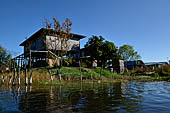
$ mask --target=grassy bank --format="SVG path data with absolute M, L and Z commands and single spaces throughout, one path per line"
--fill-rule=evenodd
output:
M 104 69 L 100 70 L 100 68 L 81 68 L 81 73 L 80 72 L 80 68 L 76 67 L 63 67 L 62 66 L 61 71 L 62 82 L 58 81 L 56 72 L 57 74 L 57 69 L 50 69 L 52 73 L 53 77 L 54 80 L 51 83 L 50 76 L 50 75 L 47 68 L 43 68 L 33 69 L 28 71 L 28 81 L 30 78 L 31 71 L 32 73 L 33 84 L 60 84 L 65 82 L 63 81 L 80 81 L 80 79 L 81 75 L 82 75 L 84 83 L 85 82 L 94 82 L 92 81 L 101 82 L 101 81 L 104 82 L 123 81 L 165 81 L 163 80 L 168 81 L 170 80 L 170 77 L 168 76 L 164 77 L 154 76 L 136 76 L 124 75 L 113 73 L 108 70 Z M 2 76 L 7 78 L 4 80 L 6 81 L 5 84 L 8 84 L 8 82 L 12 73 L 4 73 L 6 74 L 1 74 L 0 77 L 1 80 L 0 81 L 2 84 Z M 25 73 L 26 72 L 22 71 L 20 72 L 21 82 L 23 85 L 25 82 Z M 101 77 L 100 75 L 101 73 Z

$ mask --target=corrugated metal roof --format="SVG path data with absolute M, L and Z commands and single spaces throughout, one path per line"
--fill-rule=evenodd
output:
M 42 28 L 40 29 L 36 32 L 23 42 L 19 45 L 22 46 L 24 46 L 27 41 L 30 41 L 36 38 L 38 38 L 38 36 L 40 36 L 44 33 L 46 33 L 47 36 L 47 32 L 45 31 L 52 30 L 54 33 L 55 31 L 51 29 Z M 74 37 L 81 39 L 87 37 L 82 35 L 71 33 L 73 36 Z
M 158 65 L 169 64 L 166 62 L 148 62 L 143 64 L 147 65 Z

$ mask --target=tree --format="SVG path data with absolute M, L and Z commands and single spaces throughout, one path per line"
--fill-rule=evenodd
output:
M 85 48 L 87 48 L 90 56 L 91 56 L 91 61 L 97 60 L 98 61 L 99 61 L 102 55 L 103 50 L 102 52 L 102 46 L 104 42 L 103 43 L 104 39 L 102 36 L 97 37 L 99 36 L 93 36 L 91 37 L 90 37 L 88 41 L 85 45 Z
M 91 36 L 93 37 L 89 38 L 88 42 L 86 43 L 85 48 L 87 48 L 90 56 L 91 56 L 91 62 L 94 62 L 92 61 L 97 60 L 98 66 L 100 66 L 101 67 L 100 74 L 101 75 L 102 68 L 107 67 L 105 66 L 110 66 L 111 63 L 113 67 L 113 63 L 117 62 L 120 58 L 117 51 L 118 51 L 118 50 L 114 43 L 113 42 L 105 41 L 104 42 L 104 38 L 102 36 L 96 37 L 98 36 Z
M 0 62 L 4 62 L 2 63 L 8 64 L 10 59 L 11 59 L 11 56 L 9 52 L 0 45 Z
M 71 23 L 70 19 L 66 18 L 67 19 L 63 22 L 65 23 L 60 24 L 60 22 L 55 18 L 53 18 L 53 22 L 51 23 L 47 20 L 45 21 L 46 27 L 46 28 L 48 31 L 48 35 L 52 36 L 50 38 L 50 44 L 48 44 L 56 55 L 60 57 L 64 56 L 66 55 L 69 48 L 69 44 L 68 41 L 72 36 L 70 32 L 72 28 L 72 21 Z
M 116 56 L 117 58 L 117 49 L 114 43 L 113 42 L 105 41 L 102 46 L 102 54 L 101 58 L 102 62 L 102 65 L 106 65 L 107 63 L 107 61 L 114 59 Z
M 72 28 L 72 21 L 71 23 L 70 19 L 66 18 L 67 19 L 63 22 L 65 23 L 60 24 L 60 22 L 55 18 L 53 18 L 53 22 L 51 23 L 47 20 L 45 21 L 46 27 L 46 28 L 48 31 L 48 35 L 52 37 L 50 37 L 50 42 L 49 46 L 50 45 L 52 50 L 56 56 L 60 57 L 60 63 L 56 63 L 58 67 L 58 73 L 57 71 L 60 81 L 61 79 L 61 77 L 60 70 L 62 66 L 62 62 L 63 56 L 67 55 L 67 53 L 69 49 L 69 45 L 68 41 L 72 36 L 70 32 Z M 49 47 L 48 48 L 49 50 Z M 56 59 L 55 60 L 56 62 Z
M 133 46 L 129 45 L 124 45 L 119 48 L 119 52 L 121 56 L 122 59 L 126 61 L 135 60 L 137 60 L 141 58 L 141 57 L 138 53 L 138 52 L 134 50 Z

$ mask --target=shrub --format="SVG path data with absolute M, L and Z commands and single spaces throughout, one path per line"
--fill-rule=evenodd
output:
M 161 68 L 159 74 L 160 72 L 160 75 L 166 76 L 170 75 L 170 65 L 166 64 L 168 65 L 163 65 Z

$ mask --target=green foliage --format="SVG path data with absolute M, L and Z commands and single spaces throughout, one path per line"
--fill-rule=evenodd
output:
M 166 64 L 168 65 L 163 65 L 161 69 L 160 75 L 162 75 L 166 76 L 170 75 L 170 65 Z
M 124 45 L 119 48 L 119 52 L 121 56 L 121 58 L 125 60 L 125 61 L 136 60 L 140 59 L 141 57 L 138 53 L 138 52 L 134 50 L 133 46 L 128 45 Z
M 96 37 L 98 36 L 92 36 L 88 41 L 85 46 L 85 48 L 87 48 L 91 57 L 91 61 L 96 60 L 98 61 L 98 65 L 100 61 L 102 66 L 103 64 L 104 68 L 108 63 L 112 64 L 109 62 L 106 61 L 112 60 L 112 62 L 114 58 L 114 60 L 116 59 L 118 60 L 119 58 L 118 57 L 119 55 L 117 53 L 117 49 L 114 43 L 113 42 L 105 41 L 104 42 L 104 38 L 102 36 Z
M 63 67 L 62 66 L 61 71 L 62 78 L 67 79 L 65 78 L 69 78 L 73 79 L 76 78 L 80 79 L 80 68 L 76 67 Z M 100 78 L 100 68 L 81 68 L 81 73 L 83 77 L 84 78 L 89 79 L 93 78 L 92 79 Z M 107 77 L 107 78 L 115 76 L 119 76 L 119 74 L 117 74 L 113 73 L 106 69 L 103 69 L 102 72 L 102 76 Z M 54 73 L 58 71 L 56 69 L 55 68 L 53 71 Z
M 0 47 L 0 62 L 2 62 L 6 64 L 8 64 L 10 59 L 11 59 L 11 56 L 9 52 L 1 46 Z
M 68 57 L 62 60 L 64 61 L 63 64 L 64 66 L 68 66 L 72 65 L 73 59 L 72 57 Z
M 145 72 L 144 68 L 139 67 L 137 66 L 136 68 L 131 71 L 134 73 L 144 73 Z
M 90 61 L 90 59 L 82 59 L 81 62 L 81 67 L 83 67 L 87 68 L 91 66 L 92 64 Z
M 93 60 L 97 60 L 101 57 L 102 53 L 103 52 L 101 47 L 102 47 L 104 39 L 102 36 L 96 37 L 98 36 L 91 36 L 93 37 L 89 38 L 88 42 L 85 44 L 85 48 L 87 48 L 92 59 Z
M 105 41 L 102 46 L 102 54 L 101 59 L 104 63 L 105 66 L 105 62 L 108 60 L 114 59 L 117 58 L 117 52 L 116 54 L 117 50 L 117 49 L 115 45 L 114 44 L 114 43 L 107 41 Z
M 131 72 L 125 72 L 124 75 L 129 76 L 131 75 Z

